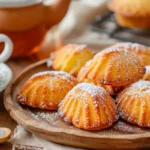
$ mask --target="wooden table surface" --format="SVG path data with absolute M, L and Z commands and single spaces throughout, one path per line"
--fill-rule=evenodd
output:
M 0 96 L 0 102 L 1 100 L 0 107 L 0 127 L 7 127 L 11 129 L 12 131 L 13 134 L 13 131 L 15 128 L 17 124 L 10 116 L 4 107 L 3 102 L 3 93 L 1 93 Z M 31 58 L 27 58 L 18 60 L 11 60 L 7 62 L 9 63 L 7 63 L 11 68 L 13 72 L 13 77 L 17 76 L 20 71 L 24 69 L 24 68 L 32 63 L 36 62 L 38 60 L 34 57 L 29 57 Z M 5 142 L 7 143 L 0 144 L 0 150 L 12 150 L 12 146 L 9 142 Z

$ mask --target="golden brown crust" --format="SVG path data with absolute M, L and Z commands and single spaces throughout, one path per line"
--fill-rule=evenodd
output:
M 143 78 L 143 80 L 149 80 L 150 82 L 150 66 L 145 66 L 146 70 L 146 72 Z
M 135 43 L 126 42 L 122 43 L 118 43 L 110 47 L 121 48 L 122 48 L 129 51 L 134 53 L 137 57 L 141 64 L 145 66 L 150 65 L 150 48 L 145 46 L 141 44 Z
M 130 16 L 134 17 L 132 16 L 137 17 L 150 17 L 150 1 L 148 0 L 111 0 L 108 5 L 109 9 L 113 11 L 118 14 L 123 15 L 121 16 L 132 17 Z
M 75 126 L 82 129 L 89 130 L 99 130 L 110 127 L 117 120 L 116 111 L 116 107 L 114 102 L 110 95 L 103 88 L 90 84 L 86 83 L 83 83 L 79 84 L 70 91 L 66 96 L 61 103 L 60 103 L 58 112 L 60 117 L 61 117 L 66 121 L 71 123 Z
M 150 28 L 150 16 L 148 17 L 129 17 L 123 16 L 119 14 L 116 14 L 116 17 L 118 24 L 124 27 L 133 28 L 143 28 L 147 29 Z
M 77 77 L 77 78 L 80 83 L 85 82 L 89 83 L 102 87 L 111 95 L 116 95 L 124 88 L 122 87 L 113 87 L 109 85 L 104 85 L 98 82 L 97 82 L 94 80 L 89 79 L 85 78 L 84 74 L 88 68 L 89 63 L 90 64 L 90 60 L 89 62 L 88 61 L 84 67 L 83 66 L 79 73 Z
M 78 77 L 79 81 L 83 79 L 89 79 L 89 80 L 98 82 L 101 84 L 106 85 L 110 85 L 114 87 L 118 87 L 125 86 L 141 79 L 145 73 L 145 69 L 140 63 L 137 59 L 135 55 L 134 55 L 130 52 L 124 49 L 120 48 L 110 48 L 105 50 L 104 50 L 96 55 L 94 57 L 89 63 L 88 61 L 88 65 L 84 65 L 86 66 L 84 70 L 81 69 L 81 72 L 79 72 Z
M 150 109 L 149 109 L 150 104 L 149 99 L 150 101 L 150 81 L 147 81 L 141 80 L 137 82 L 132 84 L 124 89 L 117 97 L 116 102 L 117 100 L 118 110 L 120 115 L 122 119 L 123 119 L 133 124 L 136 124 L 142 127 L 150 127 Z
M 30 78 L 28 80 L 21 88 L 17 96 L 17 98 L 18 102 L 24 105 L 27 105 L 31 107 L 36 108 L 52 110 L 57 110 L 58 105 L 60 102 L 71 89 L 78 83 L 76 79 L 70 75 L 64 72 L 54 71 L 46 71 L 48 72 L 44 72 L 38 73 L 34 75 Z
M 87 61 L 93 58 L 93 56 L 92 52 L 88 49 L 86 45 L 69 44 L 54 53 L 52 60 L 52 68 L 55 70 L 59 70 L 67 72 L 72 75 L 74 76 L 78 76 L 77 75 L 82 66 L 84 66 Z

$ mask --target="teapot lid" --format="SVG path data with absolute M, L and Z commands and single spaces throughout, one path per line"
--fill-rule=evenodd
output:
M 8 85 L 12 78 L 12 72 L 10 68 L 5 64 L 4 63 L 0 63 L 0 92 L 2 92 L 7 86 Z
M 42 0 L 0 0 L 0 7 L 9 8 L 24 7 L 34 5 L 42 2 Z

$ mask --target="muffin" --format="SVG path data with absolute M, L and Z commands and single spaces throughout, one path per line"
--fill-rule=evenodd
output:
M 150 48 L 145 46 L 141 44 L 135 43 L 125 42 L 127 43 L 118 43 L 112 46 L 113 47 L 126 49 L 127 50 L 134 53 L 137 57 L 141 64 L 145 66 L 150 65 Z
M 150 1 L 148 0 L 111 0 L 108 5 L 109 9 L 116 13 L 116 18 L 119 24 L 124 27 L 135 28 L 150 28 Z
M 36 108 L 51 110 L 57 110 L 58 106 L 58 105 L 60 102 L 73 87 L 78 83 L 76 79 L 77 78 L 75 78 L 69 74 L 61 71 L 48 71 L 44 72 L 41 72 L 36 74 L 29 78 L 27 82 L 22 86 L 17 96 L 17 101 L 21 104 L 26 105 L 31 107 Z
M 69 44 L 59 50 L 54 53 L 52 59 L 52 68 L 55 70 L 59 70 L 67 72 L 70 74 L 74 76 L 76 76 L 81 68 L 87 61 L 93 58 L 93 56 L 92 52 L 88 49 L 86 45 Z
M 150 108 L 149 110 L 150 102 L 150 81 L 147 81 L 141 80 L 139 81 L 134 83 L 130 85 L 121 91 L 117 97 L 116 102 L 117 100 L 118 110 L 120 115 L 122 119 L 123 119 L 129 122 L 129 123 L 136 124 L 142 127 L 150 127 Z
M 87 130 L 100 130 L 112 126 L 115 121 L 117 120 L 116 109 L 115 103 L 111 97 L 108 92 L 101 87 L 96 86 L 92 84 L 86 83 L 80 83 L 71 90 L 65 97 L 61 103 L 60 103 L 58 112 L 59 116 L 63 118 L 64 120 L 65 121 L 71 123 L 75 126 L 82 129 Z
M 135 55 L 130 52 L 129 51 L 122 48 L 109 48 L 100 52 L 96 55 L 94 57 L 85 67 L 84 71 L 81 69 L 77 77 L 80 80 L 87 79 L 91 81 L 94 81 L 103 85 L 109 85 L 113 87 L 123 87 L 137 81 L 143 77 L 145 73 L 145 67 L 141 65 L 141 64 L 138 60 Z

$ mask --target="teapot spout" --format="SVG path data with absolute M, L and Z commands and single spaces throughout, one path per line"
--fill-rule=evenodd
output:
M 58 23 L 61 21 L 67 12 L 69 6 L 70 0 L 54 0 L 57 1 L 52 4 L 49 2 L 53 0 L 45 0 L 44 3 L 45 20 L 45 22 L 48 28 L 49 28 Z

